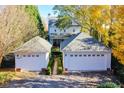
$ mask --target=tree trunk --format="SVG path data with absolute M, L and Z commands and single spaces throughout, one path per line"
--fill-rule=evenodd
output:
M 3 53 L 1 49 L 0 50 L 0 66 L 1 68 L 1 64 L 3 57 Z

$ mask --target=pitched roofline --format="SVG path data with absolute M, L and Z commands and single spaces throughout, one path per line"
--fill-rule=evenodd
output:
M 81 36 L 78 36 L 84 34 L 85 36 L 85 33 L 88 38 L 92 38 L 92 39 L 96 40 L 97 43 L 99 47 L 103 47 L 108 49 L 104 49 L 100 50 L 98 49 L 97 51 L 105 51 L 103 52 L 107 51 L 111 51 L 111 49 L 105 46 L 100 42 L 98 42 L 95 38 L 91 36 L 86 33 L 80 32 L 76 37 L 71 40 L 71 41 L 64 45 L 66 47 L 64 47 L 60 50 L 66 52 L 67 51 L 71 51 L 67 49 L 67 50 L 65 49 L 71 45 L 69 44 L 73 44 L 71 43 L 76 41 L 75 40 L 79 37 Z M 72 52 L 76 51 L 74 52 L 78 51 L 76 52 L 82 51 L 83 52 L 88 51 L 86 52 L 91 51 L 95 51 L 93 48 L 93 50 L 89 49 L 87 50 L 81 49 L 72 51 L 74 50 L 72 48 L 71 50 Z M 82 37 L 82 39 L 86 39 L 84 38 Z M 64 42 L 63 41 L 63 43 L 64 43 Z M 66 43 L 66 42 L 65 41 L 65 43 Z M 97 46 L 96 45 L 96 47 L 97 47 Z
M 66 46 L 74 40 L 78 35 L 75 35 L 75 36 L 70 42 L 65 45 Z M 68 42 L 66 41 L 62 41 L 64 42 L 60 43 L 60 49 L 62 50 L 66 47 L 61 48 L 61 44 L 65 42 Z M 68 38 L 66 39 L 68 39 L 72 37 L 74 36 L 72 36 Z M 78 34 L 79 34 L 79 33 L 78 32 Z
M 44 47 L 44 43 L 43 45 L 38 39 L 38 41 L 44 48 L 47 52 L 50 52 L 50 50 L 47 50 L 45 46 Z M 50 44 L 48 41 L 42 38 L 40 39 L 42 39 L 49 43 Z M 52 45 L 51 46 L 52 48 Z
M 32 39 L 33 41 L 32 42 L 36 40 L 36 42 L 37 42 L 42 46 L 45 51 L 42 52 L 50 52 L 50 49 L 49 49 L 44 46 L 45 45 L 41 43 L 40 40 L 42 40 L 47 43 L 44 44 L 47 44 L 48 43 L 51 49 L 52 46 L 48 41 L 44 39 L 39 36 L 35 36 L 37 37 L 34 37 L 20 46 L 13 51 L 12 52 L 14 53 L 24 51 L 26 51 L 26 49 L 23 49 L 23 46 L 27 45 L 29 43 L 30 45 L 29 41 L 30 43 Z M 22 50 L 21 51 L 21 49 L 22 49 Z
M 71 44 L 71 42 L 74 42 L 72 41 L 78 37 L 78 34 L 79 36 L 81 32 L 77 34 L 75 38 L 74 38 L 67 44 L 66 45 L 62 50 L 63 51 L 67 46 Z

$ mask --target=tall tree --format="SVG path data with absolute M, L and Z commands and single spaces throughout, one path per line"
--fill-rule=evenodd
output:
M 81 25 L 82 29 L 82 31 L 88 32 L 89 33 L 93 35 L 94 35 L 94 37 L 98 39 L 100 35 L 99 34 L 97 30 L 99 30 L 99 28 L 102 28 L 102 24 L 106 23 L 104 22 L 106 21 L 102 19 L 105 18 L 106 15 L 108 18 L 108 13 L 107 8 L 108 10 L 109 6 L 55 6 L 53 9 L 59 14 L 58 17 L 59 19 L 56 25 L 60 28 L 69 27 L 71 22 L 70 22 L 72 19 L 77 23 Z
M 39 35 L 39 31 L 43 31 L 43 26 L 39 16 L 38 11 L 36 7 L 37 6 L 5 6 L 4 9 L 1 10 L 0 15 L 0 59 L 2 59 L 2 57 L 14 49 L 28 40 L 33 37 L 37 35 Z M 32 10 L 34 12 L 28 12 L 28 10 Z
M 118 60 L 120 63 L 124 64 L 124 6 L 115 6 L 113 7 L 112 7 L 114 19 L 113 18 L 113 22 L 111 26 L 112 30 L 112 34 L 110 38 L 110 39 L 112 46 L 112 51 L 114 55 Z
M 120 63 L 124 64 L 124 32 L 123 34 L 124 30 L 124 6 L 55 6 L 53 9 L 58 13 L 58 17 L 59 19 L 56 25 L 60 28 L 67 27 L 69 27 L 69 24 L 71 20 L 72 19 L 76 20 L 74 21 L 80 24 L 82 28 L 82 31 L 88 31 L 90 34 L 103 43 L 107 46 L 111 48 L 112 48 L 112 52 L 117 59 L 118 59 Z
M 29 5 L 31 6 L 25 6 L 25 9 L 26 11 L 29 15 L 32 20 L 33 18 L 33 20 L 35 24 L 38 29 L 41 36 L 44 37 L 45 31 L 44 33 L 44 28 L 43 23 L 40 16 L 37 6 Z

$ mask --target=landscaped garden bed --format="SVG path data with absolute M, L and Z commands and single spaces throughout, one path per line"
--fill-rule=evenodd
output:
M 49 63 L 47 68 L 46 75 L 51 75 L 53 71 L 53 68 L 55 60 L 58 62 L 57 65 L 57 74 L 62 74 L 63 70 L 63 66 L 62 57 L 62 53 L 60 52 L 60 48 L 58 47 L 52 47 L 50 57 Z
M 97 88 L 120 88 L 120 85 L 115 84 L 117 83 L 111 82 L 104 82 L 106 83 L 102 83 L 97 86 Z

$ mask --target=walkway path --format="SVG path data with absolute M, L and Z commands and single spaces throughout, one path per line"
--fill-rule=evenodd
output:
M 53 75 L 57 75 L 57 69 L 58 63 L 56 58 L 54 58 L 54 62 L 53 71 L 52 75 L 53 73 Z

